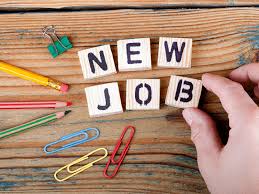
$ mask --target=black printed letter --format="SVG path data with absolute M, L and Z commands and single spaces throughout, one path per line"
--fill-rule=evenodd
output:
M 182 98 L 181 96 L 180 101 L 183 102 L 188 102 L 192 100 L 193 96 L 192 92 L 193 90 L 193 84 L 190 82 L 185 80 L 183 84 L 184 85 L 190 86 L 189 87 L 188 89 L 182 88 L 182 82 L 184 81 L 180 80 L 179 81 L 177 87 L 175 98 L 176 101 L 178 101 L 180 94 L 180 93 L 184 93 L 188 94 L 188 97 L 186 98 Z
M 145 87 L 148 91 L 148 96 L 146 100 L 144 101 L 144 105 L 147 105 L 151 102 L 152 98 L 152 91 L 151 86 L 145 83 L 144 85 Z M 140 89 L 141 87 L 142 89 L 143 85 L 142 83 L 138 85 L 135 90 L 135 98 L 136 102 L 140 104 L 141 106 L 143 103 L 143 99 L 142 101 L 139 97 Z
M 110 101 L 110 97 L 109 93 L 108 88 L 105 88 L 104 91 L 105 98 L 106 102 L 105 105 L 98 105 L 97 109 L 98 108 L 100 110 L 105 110 L 109 108 L 111 106 Z
M 132 51 L 130 50 L 132 46 L 133 47 L 138 47 L 142 44 L 138 43 L 128 43 L 126 44 L 127 58 L 127 63 L 130 64 L 142 63 L 142 60 L 131 60 L 131 55 L 135 55 L 140 54 L 140 51 Z
M 169 62 L 172 60 L 172 56 L 175 49 L 175 57 L 177 62 L 180 62 L 182 58 L 182 56 L 185 46 L 185 42 L 182 43 L 181 47 L 181 51 L 178 50 L 178 44 L 177 42 L 173 42 L 170 52 L 169 50 L 168 43 L 166 40 L 164 43 L 166 54 L 166 58 L 168 63 Z
M 96 73 L 95 72 L 94 62 L 96 62 L 102 70 L 106 71 L 108 68 L 104 55 L 104 52 L 102 51 L 100 51 L 101 62 L 93 53 L 88 53 L 88 57 L 90 65 L 90 66 L 92 73 Z

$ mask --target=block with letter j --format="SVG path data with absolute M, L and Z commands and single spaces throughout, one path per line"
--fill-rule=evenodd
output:
M 118 84 L 117 82 L 113 82 L 115 83 L 110 83 L 93 86 L 85 88 L 85 92 L 86 94 L 89 113 L 90 117 L 94 117 L 105 116 L 120 113 L 124 112 L 123 111 L 121 101 Z
M 198 107 L 202 89 L 202 84 L 201 80 L 179 76 L 172 75 L 170 79 L 169 87 L 168 88 L 165 103 L 167 105 L 176 107 L 181 108 L 194 107 Z

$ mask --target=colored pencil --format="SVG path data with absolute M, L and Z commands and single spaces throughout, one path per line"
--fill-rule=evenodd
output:
M 0 110 L 3 109 L 28 109 L 45 108 L 60 108 L 70 106 L 73 104 L 70 102 L 52 101 L 44 101 L 42 102 L 0 102 Z
M 55 89 L 63 92 L 67 92 L 68 90 L 68 85 L 57 81 L 55 80 L 50 79 L 46 77 L 29 71 L 12 65 L 4 62 L 0 61 L 0 70 L 4 72 L 18 77 L 23 79 L 38 83 L 39 84 L 44 86 L 48 86 Z
M 70 112 L 72 112 L 69 110 L 67 111 L 59 112 L 50 114 L 37 119 L 31 121 L 18 126 L 0 131 L 0 139 L 8 137 L 23 131 L 34 128 L 47 124 L 51 122 L 53 122 L 63 117 L 69 113 Z

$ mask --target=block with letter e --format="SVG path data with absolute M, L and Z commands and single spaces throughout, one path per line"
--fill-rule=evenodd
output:
M 91 79 L 105 76 L 113 74 L 117 73 L 116 72 L 116 70 L 112 53 L 110 46 L 111 45 L 102 45 L 104 46 L 100 46 L 83 50 L 79 51 L 78 54 L 84 78 L 87 79 Z
M 113 83 L 102 84 L 100 85 L 92 86 L 85 88 L 86 95 L 88 107 L 88 109 L 90 117 L 96 117 L 110 115 L 120 113 L 124 112 L 123 111 L 121 101 L 118 84 L 117 82 L 113 82 Z
M 160 79 L 129 79 L 131 80 L 127 80 L 126 95 L 126 109 L 129 110 L 154 110 L 154 109 L 158 110 L 160 107 Z
M 169 87 L 168 88 L 165 103 L 167 105 L 176 107 L 181 108 L 194 107 L 198 107 L 202 89 L 202 84 L 201 80 L 179 76 L 172 75 L 170 79 Z
M 117 42 L 118 58 L 118 65 L 119 71 L 134 71 L 145 70 L 149 70 L 152 68 L 151 61 L 151 56 L 150 39 L 148 38 L 140 38 L 138 39 L 130 39 L 120 40 Z
M 192 39 L 182 38 L 178 38 L 160 37 L 159 42 L 159 47 L 157 65 L 158 67 L 173 68 L 190 68 L 191 66 L 192 52 Z

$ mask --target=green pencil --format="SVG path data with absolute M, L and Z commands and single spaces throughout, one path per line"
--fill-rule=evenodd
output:
M 67 111 L 59 112 L 50 114 L 45 116 L 31 121 L 18 126 L 0 131 L 0 139 L 3 138 L 5 138 L 13 135 L 26 130 L 37 127 L 47 124 L 51 122 L 53 122 L 63 117 L 69 113 L 70 112 L 72 112 L 69 110 Z

